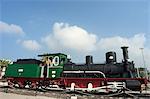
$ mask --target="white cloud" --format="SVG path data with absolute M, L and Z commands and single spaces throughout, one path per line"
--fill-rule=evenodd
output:
M 28 50 L 33 51 L 39 50 L 41 47 L 39 43 L 37 41 L 33 40 L 26 40 L 22 41 L 19 41 L 20 44 L 22 44 L 22 46 Z
M 96 35 L 92 34 L 93 33 L 89 33 L 85 30 L 77 26 L 69 26 L 68 24 L 60 23 L 55 23 L 53 27 L 53 34 L 51 34 L 43 38 L 42 37 L 42 41 L 44 41 L 49 47 L 50 48 L 58 48 L 63 47 L 63 48 L 75 50 L 83 52 L 81 51 L 90 51 L 95 49 L 95 46 L 94 46 L 96 42 Z
M 24 33 L 23 29 L 19 26 L 14 24 L 8 24 L 4 22 L 0 21 L 0 33 L 4 33 L 15 34 L 20 34 L 18 35 L 22 34 L 20 35 L 24 34 Z
M 146 42 L 146 38 L 144 34 L 145 33 L 140 33 L 133 36 L 129 38 L 125 37 L 117 36 L 105 38 L 98 38 L 98 36 L 92 33 L 90 33 L 84 29 L 80 27 L 74 25 L 72 26 L 68 24 L 62 23 L 55 23 L 53 27 L 53 32 L 48 35 L 47 36 L 42 38 L 42 40 L 50 50 L 57 51 L 68 50 L 66 51 L 72 52 L 71 54 L 73 57 L 77 53 L 81 53 L 77 56 L 88 54 L 93 54 L 96 56 L 106 54 L 103 52 L 114 50 L 112 51 L 116 51 L 120 62 L 122 58 L 122 52 L 120 48 L 122 46 L 129 46 L 129 53 L 130 59 L 135 61 L 136 66 L 143 66 L 143 62 L 140 49 L 138 48 L 144 47 L 145 56 L 145 60 L 147 65 L 150 64 L 150 61 L 147 59 L 150 59 L 150 54 L 147 53 L 150 53 L 150 48 L 144 46 L 145 42 Z M 97 61 L 104 60 L 104 58 L 102 59 L 97 59 L 99 60 Z
M 147 59 L 150 59 L 150 48 L 147 47 L 144 48 L 144 44 L 145 44 L 146 40 L 146 39 L 145 35 L 141 33 L 142 34 L 137 34 L 132 37 L 128 38 L 117 36 L 116 37 L 104 38 L 100 39 L 97 44 L 97 51 L 102 51 L 106 50 L 106 51 L 110 50 L 114 50 L 116 51 L 118 56 L 117 56 L 119 59 L 120 62 L 122 58 L 122 52 L 120 48 L 122 46 L 127 46 L 129 47 L 128 51 L 129 49 L 129 56 L 131 60 L 135 61 L 135 65 L 138 66 L 143 66 L 142 54 L 140 48 L 143 48 L 145 49 L 144 50 L 144 55 L 147 67 L 150 69 L 150 67 L 148 67 L 148 64 L 150 64 L 150 61 Z
M 137 34 L 132 37 L 129 38 L 117 36 L 108 38 L 101 38 L 98 43 L 98 46 L 102 49 L 110 48 L 108 49 L 112 48 L 115 48 L 121 46 L 128 46 L 132 48 L 135 48 L 133 47 L 138 48 L 139 48 L 144 46 L 145 40 L 146 39 L 144 35 L 145 34 L 140 33 L 142 34 Z

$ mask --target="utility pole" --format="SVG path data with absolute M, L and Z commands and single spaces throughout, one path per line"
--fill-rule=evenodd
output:
M 145 48 L 140 48 L 142 55 L 144 68 L 145 76 L 146 79 L 148 79 L 148 74 L 146 64 L 143 51 L 144 49 Z
M 141 78 L 140 75 L 139 71 L 139 67 L 137 67 L 137 77 L 140 78 Z

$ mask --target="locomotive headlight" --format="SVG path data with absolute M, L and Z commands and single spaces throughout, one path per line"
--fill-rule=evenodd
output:
M 113 56 L 109 56 L 109 59 L 113 59 L 114 57 Z

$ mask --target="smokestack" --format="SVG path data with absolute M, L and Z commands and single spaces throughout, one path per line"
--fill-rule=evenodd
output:
M 129 57 L 128 56 L 128 49 L 127 51 L 128 47 L 127 46 L 123 46 L 122 48 L 121 46 L 123 53 L 123 57 L 125 62 L 128 62 Z
M 86 57 L 86 64 L 89 65 L 89 64 L 93 64 L 93 57 L 89 55 L 87 56 Z

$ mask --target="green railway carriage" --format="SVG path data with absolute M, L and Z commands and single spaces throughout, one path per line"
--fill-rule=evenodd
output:
M 41 60 L 31 59 L 20 59 L 15 62 L 12 64 L 10 64 L 6 70 L 5 77 L 14 77 L 35 78 L 50 78 L 55 79 L 60 78 L 61 74 L 63 70 L 63 66 L 67 61 L 67 55 L 60 53 L 57 53 L 53 54 L 49 54 L 37 55 L 42 58 Z
M 38 87 L 42 86 L 47 87 L 51 84 L 60 84 L 61 74 L 62 76 L 63 68 L 64 64 L 67 63 L 67 55 L 60 53 L 56 53 L 54 54 L 49 54 L 37 55 L 42 58 L 40 59 L 42 60 L 30 59 L 19 59 L 15 62 L 14 62 L 8 66 L 5 73 L 5 77 L 7 78 L 9 85 L 16 86 L 14 85 L 18 84 L 20 88 L 24 88 L 27 84 L 30 88 L 36 89 Z

